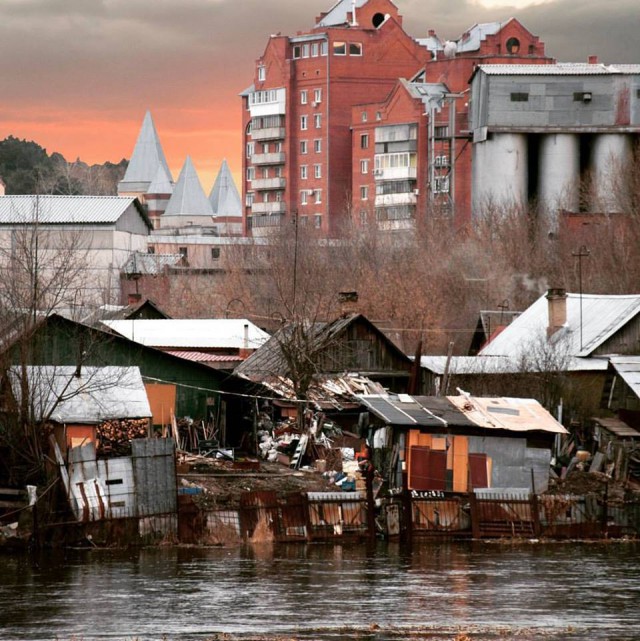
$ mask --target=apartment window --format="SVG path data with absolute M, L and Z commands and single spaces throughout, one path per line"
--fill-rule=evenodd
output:
M 300 175 L 301 179 L 306 180 L 308 176 L 308 169 L 307 165 L 301 165 L 300 168 Z
M 314 191 L 315 197 L 315 204 L 321 204 L 322 200 L 322 190 L 320 189 L 318 189 Z
M 254 201 L 254 193 L 251 192 L 246 194 L 245 204 L 247 207 L 251 207 Z
M 529 94 L 525 92 L 513 92 L 510 94 L 510 98 L 511 102 L 527 102 L 528 100 Z
M 249 158 L 254 154 L 254 144 L 255 143 L 251 142 L 246 144 L 246 157 Z
M 306 140 L 302 140 L 301 142 L 300 140 L 300 153 L 303 154 L 307 154 L 308 152 L 308 143 Z
M 276 191 L 275 194 L 275 201 L 278 202 L 282 202 L 283 198 L 283 192 L 279 191 Z
M 302 50 L 300 45 L 294 45 L 293 48 L 293 58 L 296 59 L 300 58 L 301 56 L 301 52 Z
M 326 41 L 322 41 L 320 47 L 320 52 L 322 56 L 326 56 L 328 53 L 328 42 Z
M 150 245 L 148 247 L 147 253 L 150 254 L 155 254 L 155 247 L 156 246 Z
M 361 149 L 365 149 L 369 148 L 369 134 L 361 134 L 360 137 L 360 145 Z
M 322 99 L 322 89 L 317 87 L 314 91 L 314 102 L 316 103 L 320 103 Z
M 302 57 L 304 58 L 308 58 L 310 53 L 310 48 L 309 44 L 304 44 L 302 47 Z
M 361 121 L 363 122 L 367 122 L 368 118 L 368 115 L 366 111 L 362 111 L 361 116 Z
M 347 52 L 347 47 L 346 42 L 343 42 L 337 41 L 333 43 L 333 51 L 334 55 L 339 56 L 345 56 Z
M 314 177 L 317 178 L 321 178 L 322 169 L 322 165 L 320 164 L 315 164 L 314 167 Z
M 265 81 L 266 77 L 266 68 L 262 65 L 258 67 L 258 81 L 261 81 L 259 82 Z
M 279 153 L 283 152 L 282 151 L 282 142 L 280 141 L 274 143 L 274 152 Z
M 269 143 L 262 143 L 261 147 L 263 155 L 269 153 Z
M 379 111 L 377 111 L 376 114 L 376 120 L 378 121 L 382 120 L 382 113 Z
M 317 43 L 312 43 L 311 48 L 311 53 L 312 57 L 318 57 L 319 53 L 319 44 Z
M 300 93 L 300 103 L 304 105 L 308 103 L 308 94 L 307 90 L 302 90 Z
M 322 126 L 322 114 L 315 114 L 314 117 L 315 128 L 319 130 Z
M 308 199 L 307 201 L 308 195 L 308 194 L 307 190 L 301 190 L 300 194 L 301 198 L 300 201 L 302 205 L 307 205 Z
M 269 178 L 269 169 L 268 167 L 264 167 L 262 170 L 262 177 L 266 179 L 267 178 Z
M 217 261 L 220 257 L 220 248 L 211 248 L 211 259 L 215 261 Z
M 322 220 L 322 216 L 318 214 L 314 216 L 314 227 L 317 229 L 321 228 Z
M 362 56 L 362 44 L 360 43 L 349 43 L 349 55 L 354 56 Z
M 368 186 L 361 186 L 360 189 L 360 196 L 362 200 L 367 200 L 368 198 Z
M 320 139 L 315 139 L 314 142 L 314 149 L 315 153 L 320 153 L 322 148 L 322 140 Z
M 443 138 L 448 137 L 448 126 L 435 126 L 434 129 L 434 136 L 437 138 Z
M 307 130 L 308 128 L 308 116 L 303 114 L 300 118 L 300 129 L 303 130 Z
M 248 167 L 247 170 L 247 180 L 250 181 L 254 180 L 255 178 L 255 168 L 253 167 Z
M 269 192 L 264 191 L 262 195 L 262 202 L 264 203 L 268 203 L 269 201 Z
M 361 174 L 368 174 L 369 168 L 369 160 L 365 159 L 366 160 L 361 160 L 360 163 Z
M 280 178 L 282 175 L 282 168 L 281 166 L 277 166 L 274 168 L 274 172 L 275 176 L 276 177 Z

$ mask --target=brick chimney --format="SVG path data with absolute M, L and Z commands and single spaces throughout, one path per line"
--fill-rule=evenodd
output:
M 549 289 L 546 295 L 548 303 L 548 318 L 547 337 L 551 336 L 557 331 L 567 324 L 567 297 L 566 290 L 561 288 L 554 289 Z
M 239 356 L 244 359 L 248 358 L 248 356 L 252 353 L 253 349 L 250 349 L 249 342 L 249 324 L 245 323 L 243 327 L 243 346 L 239 350 Z
M 599 59 L 597 55 L 589 55 L 588 58 L 588 64 L 599 64 Z
M 355 291 L 344 291 L 338 293 L 338 299 L 340 306 L 340 313 L 343 318 L 358 313 L 358 293 Z

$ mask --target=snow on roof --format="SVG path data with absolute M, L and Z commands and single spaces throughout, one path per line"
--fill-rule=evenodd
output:
M 82 367 L 77 377 L 75 366 L 28 366 L 26 370 L 29 383 L 29 390 L 36 420 L 41 420 L 50 414 L 50 419 L 59 423 L 74 423 L 97 424 L 109 419 L 140 418 L 147 418 L 152 416 L 144 384 L 138 367 Z M 8 371 L 14 396 L 19 400 L 21 392 L 21 367 L 15 366 Z
M 158 274 L 163 273 L 166 267 L 173 267 L 182 264 L 184 260 L 182 254 L 152 254 L 141 252 L 133 252 L 129 257 L 122 269 L 123 274 Z
M 607 65 L 600 63 L 562 62 L 553 64 L 493 64 L 481 65 L 477 68 L 488 75 L 603 75 L 626 74 L 640 74 L 640 65 Z
M 616 372 L 631 389 L 638 398 L 640 398 L 640 356 L 616 356 L 611 358 L 610 361 Z
M 578 294 L 568 293 L 566 300 L 567 321 L 564 327 L 549 338 L 551 344 L 556 343 L 570 357 L 587 357 L 604 342 L 640 312 L 640 295 L 616 295 Z M 506 356 L 517 361 L 538 343 L 546 338 L 546 331 L 548 324 L 548 302 L 545 293 L 479 352 L 479 356 Z
M 213 209 L 203 190 L 199 179 L 190 157 L 187 156 L 172 195 L 162 216 L 181 215 L 213 216 Z
M 269 335 L 247 319 L 141 319 L 131 320 L 103 321 L 105 325 L 117 333 L 129 339 L 147 346 L 181 349 L 188 348 L 235 348 L 240 349 L 245 347 L 245 325 L 248 330 L 248 349 L 256 349 L 269 339 Z
M 115 223 L 136 200 L 131 197 L 105 196 L 34 195 L 10 195 L 0 197 L 0 224 L 26 224 L 38 222 L 40 224 L 98 224 Z
M 503 22 L 493 22 L 476 24 L 461 36 L 457 41 L 457 52 L 477 51 L 480 47 L 481 43 L 487 36 L 497 34 L 511 19 Z

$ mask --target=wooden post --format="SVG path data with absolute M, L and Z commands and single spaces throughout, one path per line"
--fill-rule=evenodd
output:
M 401 534 L 404 541 L 411 544 L 412 540 L 413 512 L 412 514 L 412 501 L 411 494 L 408 488 L 408 474 L 404 469 L 402 473 L 403 487 L 401 496 L 402 498 L 402 530 Z
M 480 520 L 479 515 L 479 511 L 475 494 L 472 490 L 469 494 L 470 512 L 472 532 L 472 537 L 475 539 L 479 539 L 481 536 Z
M 367 460 L 365 475 L 367 510 L 367 523 L 368 537 L 369 541 L 374 541 L 376 537 L 375 512 L 375 503 L 373 495 L 373 485 L 374 469 L 371 462 Z

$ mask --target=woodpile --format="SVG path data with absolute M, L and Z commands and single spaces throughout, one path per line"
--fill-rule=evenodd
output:
M 145 418 L 139 419 L 114 419 L 106 421 L 99 425 L 97 429 L 97 433 L 98 449 L 102 455 L 110 454 L 120 456 L 125 456 L 131 453 L 131 449 L 130 440 L 137 438 L 144 438 L 148 436 L 148 428 L 149 420 Z

